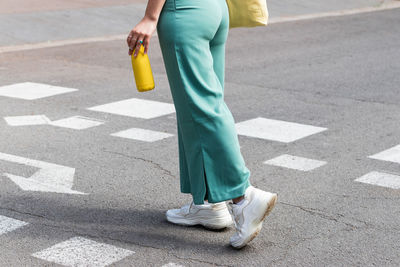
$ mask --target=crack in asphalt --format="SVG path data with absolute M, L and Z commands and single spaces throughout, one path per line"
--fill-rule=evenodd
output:
M 45 216 L 34 214 L 35 213 L 24 212 L 14 209 L 10 208 L 0 207 L 1 210 L 4 210 L 13 212 L 17 213 L 21 215 L 28 215 L 34 217 L 40 218 L 48 220 Z
M 162 167 L 161 164 L 158 163 L 151 160 L 139 157 L 129 155 L 119 152 L 112 151 L 106 150 L 101 150 L 104 152 L 112 154 L 118 155 L 132 159 L 142 160 L 143 161 L 151 164 L 157 168 L 158 169 L 162 171 L 167 175 L 173 178 L 176 178 L 169 170 Z
M 311 208 L 307 208 L 299 205 L 289 204 L 291 203 L 280 202 L 280 204 L 281 204 L 292 207 L 298 208 L 312 215 L 314 215 L 324 219 L 333 221 L 339 223 L 341 223 L 354 229 L 355 228 L 359 228 L 359 226 L 353 224 L 348 222 L 344 222 L 338 218 L 346 219 L 350 219 L 357 222 L 364 224 L 364 226 L 368 228 L 369 227 L 373 228 L 375 226 L 373 225 L 361 220 L 352 218 L 347 218 L 342 214 L 338 214 L 338 213 L 333 216 L 323 212 L 323 211 L 317 209 Z

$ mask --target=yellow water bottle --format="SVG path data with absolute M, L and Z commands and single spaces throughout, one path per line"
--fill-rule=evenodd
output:
M 142 44 L 138 53 L 136 57 L 134 57 L 134 53 L 133 52 L 131 56 L 132 66 L 134 74 L 137 90 L 140 92 L 148 91 L 154 89 L 155 85 L 152 70 L 151 68 L 149 59 L 147 54 L 144 54 L 144 45 Z

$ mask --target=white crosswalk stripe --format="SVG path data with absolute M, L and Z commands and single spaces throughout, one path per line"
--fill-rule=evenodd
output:
M 361 177 L 356 179 L 355 181 L 358 182 L 374 185 L 384 187 L 395 189 L 400 189 L 400 176 L 395 174 L 384 173 L 384 172 L 373 171 L 373 172 L 368 173 Z
M 391 148 L 376 154 L 371 156 L 368 157 L 370 158 L 384 161 L 388 161 L 396 163 L 400 163 L 400 145 L 398 145 Z
M 0 215 L 0 235 L 8 233 L 24 226 L 28 224 L 28 223 L 18 220 L 4 216 Z
M 296 123 L 257 117 L 249 120 L 236 123 L 236 128 L 239 135 L 241 135 L 258 138 L 281 142 L 287 143 L 295 141 L 313 134 L 319 133 L 323 131 L 327 130 L 327 128 L 319 127 Z
M 54 86 L 46 84 L 35 83 L 29 82 L 24 82 L 26 83 L 21 83 L 4 86 L 0 87 L 0 96 L 3 96 L 28 100 L 34 100 L 38 99 L 67 93 L 77 91 L 78 89 L 62 87 Z
M 24 126 L 37 125 L 41 125 L 50 123 L 50 120 L 44 115 L 30 115 L 26 116 L 14 116 L 4 117 L 4 118 L 8 125 L 13 126 Z
M 277 157 L 270 160 L 265 161 L 264 163 L 270 165 L 282 167 L 292 169 L 304 171 L 310 171 L 326 164 L 326 162 L 312 159 L 284 154 L 282 155 Z
M 162 265 L 162 267 L 184 267 L 184 265 L 182 265 L 170 262 L 170 263 Z
M 173 134 L 166 133 L 143 129 L 137 128 L 131 128 L 126 130 L 125 130 L 111 134 L 113 136 L 131 139 L 149 142 L 152 142 L 164 139 L 173 136 Z
M 149 119 L 173 113 L 175 112 L 174 104 L 165 103 L 151 100 L 147 100 L 134 98 L 124 100 L 110 103 L 89 108 L 87 109 L 89 110 L 102 112 L 138 118 Z
M 80 266 L 95 267 L 106 266 L 117 262 L 135 253 L 129 250 L 98 242 L 77 236 L 46 249 L 33 254 L 32 256 L 43 260 L 67 266 Z
M 79 130 L 85 129 L 101 125 L 105 123 L 104 121 L 99 120 L 91 118 L 89 118 L 81 116 L 75 116 L 67 118 L 66 118 L 54 121 L 52 121 L 48 124 L 55 126 L 72 129 Z

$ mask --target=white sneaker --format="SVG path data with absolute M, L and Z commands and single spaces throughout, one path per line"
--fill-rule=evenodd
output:
M 230 238 L 230 244 L 237 249 L 243 247 L 257 236 L 261 229 L 263 221 L 265 218 L 271 211 L 274 207 L 277 199 L 277 194 L 263 191 L 252 186 L 251 186 L 246 189 L 244 202 L 240 205 L 237 205 L 230 201 L 228 204 L 230 209 L 229 210 L 234 220 L 235 227 L 237 232 Z
M 190 204 L 186 205 L 179 209 L 174 209 L 166 211 L 166 216 L 168 221 L 176 224 L 188 226 L 196 225 L 200 224 L 207 228 L 214 229 L 222 229 L 232 225 L 233 221 L 225 202 L 215 203 L 205 203 L 201 205 L 195 205 L 192 201 Z

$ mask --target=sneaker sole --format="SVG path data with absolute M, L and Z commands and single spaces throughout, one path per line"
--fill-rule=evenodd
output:
M 269 202 L 268 203 L 267 209 L 265 211 L 263 215 L 257 224 L 259 224 L 258 225 L 254 233 L 250 235 L 247 239 L 245 239 L 241 245 L 232 247 L 239 249 L 244 247 L 245 246 L 255 238 L 260 232 L 262 228 L 262 224 L 265 218 L 268 216 L 275 206 L 277 199 L 277 194 L 273 194 L 273 196 Z
M 273 194 L 273 196 L 271 200 L 270 200 L 268 204 L 268 208 L 266 209 L 265 213 L 261 219 L 260 222 L 261 222 L 268 216 L 275 206 L 277 199 L 277 194 Z
M 196 222 L 198 221 L 188 222 L 187 220 L 183 221 L 179 219 L 176 219 L 167 217 L 167 221 L 168 221 L 174 224 L 184 226 L 190 226 L 201 225 L 206 228 L 208 229 L 215 230 L 220 230 L 228 227 L 232 225 L 233 222 L 231 221 L 221 224 L 215 224 L 204 222 Z

